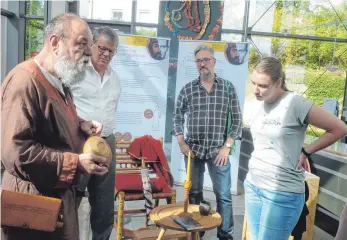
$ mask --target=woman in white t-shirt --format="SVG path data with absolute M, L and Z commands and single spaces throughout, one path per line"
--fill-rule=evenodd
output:
M 249 164 L 249 171 L 244 183 L 245 189 L 245 206 L 251 240 L 288 240 L 289 237 L 299 218 L 304 205 L 304 196 L 305 190 L 303 165 L 308 155 L 329 146 L 347 134 L 347 126 L 335 116 L 324 110 L 303 97 L 287 90 L 285 83 L 285 76 L 281 64 L 276 58 L 266 57 L 258 64 L 252 74 L 253 93 L 261 105 L 253 111 L 251 122 L 251 130 L 254 147 Z M 309 123 L 326 131 L 319 139 L 303 148 L 306 129 Z

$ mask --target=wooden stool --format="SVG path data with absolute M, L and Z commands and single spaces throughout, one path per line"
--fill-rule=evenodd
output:
M 175 222 L 174 221 L 174 217 L 184 212 L 183 204 L 169 204 L 167 205 L 159 206 L 151 211 L 150 216 L 150 220 L 154 222 L 157 226 L 162 227 L 157 240 L 162 240 L 167 230 L 173 230 L 185 232 L 189 232 Z M 202 216 L 199 211 L 199 205 L 195 205 L 189 204 L 188 207 L 187 212 L 191 214 L 193 218 L 203 226 L 203 228 L 196 231 L 191 231 L 191 235 L 189 234 L 188 238 L 195 240 L 199 240 L 200 236 L 199 231 L 206 231 L 218 227 L 221 223 L 222 219 L 219 213 L 212 210 L 210 215 L 206 216 Z

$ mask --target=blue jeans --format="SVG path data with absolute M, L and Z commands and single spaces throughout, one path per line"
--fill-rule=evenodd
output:
M 245 208 L 248 225 L 248 231 L 250 234 L 252 240 L 267 240 L 271 239 L 278 240 L 288 240 L 299 218 L 303 208 L 305 199 L 305 194 L 301 194 L 288 192 L 274 191 L 257 188 L 246 180 L 244 183 L 245 193 Z
M 203 200 L 203 184 L 204 180 L 205 164 L 207 163 L 209 174 L 210 174 L 213 186 L 213 190 L 216 196 L 217 207 L 217 211 L 222 217 L 222 224 L 218 227 L 217 232 L 218 238 L 227 238 L 232 236 L 234 223 L 233 218 L 232 204 L 231 187 L 231 175 L 230 171 L 231 167 L 229 160 L 225 166 L 216 166 L 214 162 L 215 158 L 205 159 L 200 159 L 196 158 L 191 161 L 191 178 L 192 186 L 190 190 L 189 197 L 189 204 L 200 204 L 201 200 Z M 187 157 L 185 161 L 187 165 Z

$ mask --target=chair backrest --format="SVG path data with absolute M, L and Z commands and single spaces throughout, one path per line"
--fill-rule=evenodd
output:
M 141 168 L 141 160 L 133 160 L 129 154 L 128 155 L 127 150 L 131 143 L 131 141 L 124 141 L 122 140 L 117 142 L 115 147 L 116 151 L 116 171 L 117 173 L 126 171 L 128 172 L 132 172 L 133 171 L 137 173 L 140 172 Z
M 128 173 L 140 173 L 142 164 L 141 160 L 136 160 L 132 159 L 130 155 L 127 153 L 127 149 L 128 149 L 131 143 L 131 141 L 126 141 L 123 140 L 116 142 L 115 150 L 116 152 L 116 172 L 119 173 L 125 172 Z M 159 139 L 162 144 L 163 144 L 163 139 L 161 136 Z

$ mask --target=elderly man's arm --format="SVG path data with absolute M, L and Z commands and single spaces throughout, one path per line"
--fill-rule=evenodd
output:
M 58 151 L 37 142 L 36 138 L 44 127 L 43 122 L 43 117 L 39 108 L 39 96 L 30 78 L 25 77 L 19 80 L 18 77 L 13 77 L 8 84 L 2 87 L 2 114 L 1 118 L 2 126 L 1 134 L 2 142 L 1 150 L 2 156 L 2 161 L 7 169 L 11 173 L 15 172 L 19 176 L 23 170 L 27 178 L 36 185 L 46 188 L 51 188 L 55 187 L 62 188 L 66 188 L 70 186 L 75 175 L 77 166 L 79 161 L 79 155 L 74 153 Z

